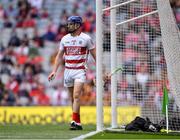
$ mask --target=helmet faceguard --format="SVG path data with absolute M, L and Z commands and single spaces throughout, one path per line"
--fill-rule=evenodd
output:
M 67 23 L 67 29 L 69 33 L 73 33 L 74 32 L 82 26 L 82 18 L 79 16 L 72 16 L 68 18 Z

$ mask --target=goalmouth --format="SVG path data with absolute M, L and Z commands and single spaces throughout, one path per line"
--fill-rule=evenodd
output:
M 168 108 L 169 119 L 171 119 L 170 124 L 170 129 L 180 130 L 180 121 L 178 121 L 180 117 L 180 53 L 180 45 L 179 30 L 176 25 L 175 19 L 171 8 L 169 0 L 153 0 L 149 1 L 143 0 L 104 0 L 103 2 L 100 0 L 96 0 L 96 45 L 97 51 L 96 74 L 97 82 L 96 87 L 97 87 L 96 91 L 97 121 L 97 131 L 102 131 L 104 128 L 104 120 L 103 109 L 104 105 L 111 105 L 111 124 L 109 124 L 112 128 L 116 128 L 121 125 L 126 124 L 133 119 L 135 115 L 130 118 L 122 118 L 122 113 L 121 109 L 128 106 L 129 111 L 133 110 L 132 106 L 139 107 L 139 116 L 144 117 L 149 117 L 154 123 L 158 123 L 166 117 L 161 113 L 162 109 L 163 88 L 167 85 L 170 102 Z M 110 73 L 119 66 L 122 66 L 125 71 L 112 75 L 110 83 L 103 83 L 103 77 L 104 72 Z M 172 122 L 173 118 L 178 119 L 174 122 Z

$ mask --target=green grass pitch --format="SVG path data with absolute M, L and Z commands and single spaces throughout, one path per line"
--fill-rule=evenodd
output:
M 139 132 L 114 132 L 104 131 L 106 132 L 102 132 L 87 138 L 88 139 L 138 139 L 136 140 L 141 139 L 164 139 L 162 140 L 169 139 L 167 140 L 176 139 L 180 139 L 180 134 L 176 133 L 168 133 L 170 134 L 162 133 L 155 133 Z
M 83 125 L 83 130 L 81 131 L 73 131 L 69 130 L 69 124 L 48 125 L 16 125 L 12 124 L 14 125 L 0 125 L 0 139 L 69 139 L 77 137 L 88 133 L 96 130 L 96 126 L 94 125 Z M 170 139 L 180 139 L 180 134 L 178 133 L 168 133 L 170 134 L 162 133 L 158 133 L 152 134 L 154 133 L 134 132 L 113 132 L 105 131 L 97 134 L 86 139 Z
M 95 131 L 96 127 L 95 125 L 83 125 L 83 129 L 85 130 L 79 131 L 73 131 L 69 130 L 69 124 L 48 125 L 16 125 L 12 124 L 14 125 L 0 125 L 0 139 L 69 139 L 85 134 L 89 133 L 91 131 Z

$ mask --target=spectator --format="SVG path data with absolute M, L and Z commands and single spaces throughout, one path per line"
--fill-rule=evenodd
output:
M 8 17 L 14 21 L 14 19 L 12 18 L 17 17 L 18 13 L 18 8 L 17 10 L 13 4 L 10 4 L 6 10 L 5 12 L 7 17 Z
M 23 28 L 34 28 L 36 24 L 35 20 L 32 18 L 30 14 L 29 13 L 23 22 L 22 25 Z
M 39 34 L 36 28 L 34 31 L 34 37 L 32 39 L 32 46 L 34 46 L 36 48 L 43 48 L 44 46 L 44 40 L 43 39 Z
M 11 91 L 5 90 L 3 94 L 3 97 L 0 104 L 2 105 L 0 106 L 12 106 L 17 105 L 17 100 L 15 96 Z
M 5 16 L 5 11 L 2 5 L 0 3 L 0 20 L 3 20 Z
M 4 20 L 4 28 L 12 28 L 13 27 L 13 23 L 10 21 L 9 17 L 5 17 Z
M 22 19 L 26 18 L 26 17 L 28 14 L 31 8 L 31 7 L 27 0 L 19 0 L 17 4 L 19 11 L 17 20 L 18 18 Z
M 66 29 L 66 25 L 60 24 L 59 28 L 58 29 L 56 37 L 56 41 L 62 40 L 61 39 L 65 34 L 67 34 Z
M 31 105 L 31 98 L 27 90 L 20 90 L 18 93 L 18 105 L 23 106 L 27 106 Z
M 32 7 L 32 8 L 29 13 L 32 18 L 34 19 L 35 18 L 39 18 L 40 14 L 39 16 L 39 12 L 37 8 L 36 7 Z
M 40 13 L 40 17 L 43 18 L 48 18 L 49 16 L 48 10 L 45 8 L 44 7 Z
M 9 46 L 16 47 L 20 46 L 20 42 L 21 42 L 18 36 L 16 35 L 18 34 L 14 31 L 12 34 L 8 44 Z
M 42 36 L 43 40 L 51 41 L 55 41 L 56 35 L 52 29 L 53 29 L 52 26 L 49 26 L 47 32 L 46 31 L 45 35 Z

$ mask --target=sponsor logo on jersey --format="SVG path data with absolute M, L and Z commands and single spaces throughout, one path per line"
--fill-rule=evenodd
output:
M 76 42 L 76 41 L 77 40 L 73 40 L 71 41 L 74 46 Z
M 80 47 L 74 46 L 67 46 L 69 47 L 64 47 L 65 49 L 65 54 L 68 55 L 82 55 L 86 54 L 86 47 L 82 47 L 78 46 Z

